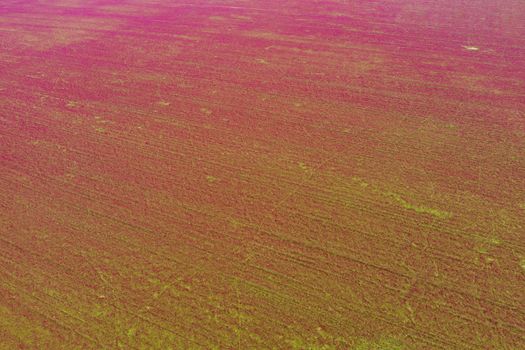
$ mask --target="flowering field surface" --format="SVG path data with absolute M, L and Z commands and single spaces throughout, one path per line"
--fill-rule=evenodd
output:
M 516 350 L 525 348 L 525 2 L 518 0 L 0 0 L 0 349 L 281 349 L 328 350 L 489 349 Z

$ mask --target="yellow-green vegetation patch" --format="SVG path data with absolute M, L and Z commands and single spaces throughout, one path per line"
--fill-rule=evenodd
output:
M 290 349 L 299 350 L 329 350 L 336 349 L 336 346 L 328 344 L 319 344 L 319 343 L 315 341 L 311 342 L 304 340 L 300 338 L 293 338 L 295 339 L 287 340 L 286 343 L 292 348 Z
M 308 336 L 304 337 L 295 336 L 290 339 L 285 340 L 285 342 L 291 349 L 298 350 L 328 350 L 344 348 L 348 348 L 350 343 L 342 337 L 333 335 L 324 330 L 322 327 L 317 327 L 315 332 Z
M 337 12 L 328 12 L 327 15 L 333 17 L 349 17 L 349 15 L 345 13 Z
M 423 205 L 419 205 L 413 204 L 409 202 L 403 198 L 399 194 L 389 191 L 383 191 L 375 186 L 371 186 L 370 184 L 360 177 L 355 176 L 351 178 L 353 182 L 357 184 L 363 188 L 370 188 L 371 193 L 376 193 L 380 195 L 388 197 L 392 199 L 402 207 L 408 210 L 414 211 L 418 213 L 431 215 L 438 218 L 443 219 L 447 219 L 452 217 L 452 213 L 442 210 L 428 207 Z
M 147 325 L 138 330 L 133 327 L 129 328 L 126 332 L 126 340 L 120 341 L 119 348 L 129 349 L 131 344 L 140 349 L 164 349 L 168 350 L 173 349 L 190 349 L 190 342 L 185 340 L 179 335 L 167 329 L 161 329 L 153 325 Z
M 20 348 L 27 346 L 37 346 L 34 341 L 50 338 L 51 333 L 47 330 L 38 326 L 33 322 L 23 317 L 14 314 L 8 309 L 6 307 L 0 306 L 0 328 L 4 334 L 8 334 L 20 340 Z
M 371 340 L 362 340 L 352 349 L 356 350 L 401 350 L 405 349 L 404 345 L 400 341 L 396 339 L 390 338 L 382 338 L 382 339 L 370 341 Z
M 94 317 L 99 318 L 103 318 L 110 314 L 110 309 L 106 307 L 99 304 L 95 304 L 91 307 L 91 311 L 90 314 Z
M 206 179 L 209 183 L 213 183 L 217 181 L 219 179 L 211 175 L 208 175 L 207 174 Z
M 235 229 L 245 226 L 247 225 L 240 220 L 235 218 L 229 218 L 228 221 L 231 227 Z
M 208 108 L 204 107 L 199 110 L 206 115 L 210 115 L 212 114 L 212 110 Z
M 231 18 L 242 20 L 248 21 L 253 19 L 252 18 L 248 16 L 240 15 L 231 15 Z
M 369 183 L 368 183 L 362 179 L 358 177 L 354 177 L 356 176 L 352 177 L 352 180 L 357 183 L 362 187 L 365 188 L 369 186 Z
M 449 218 L 453 215 L 449 212 L 420 205 L 415 205 L 410 203 L 405 200 L 399 195 L 391 192 L 387 192 L 386 195 L 392 198 L 404 208 L 410 210 L 412 210 L 418 213 L 427 214 L 443 219 Z
M 99 124 L 103 124 L 112 123 L 111 121 L 103 118 L 104 117 L 99 116 L 95 116 L 94 118 L 96 123 Z
M 386 303 L 382 305 L 382 312 L 395 316 L 398 321 L 407 324 L 415 324 L 415 311 L 408 301 L 404 303 L 398 304 Z M 408 290 L 409 286 L 403 293 L 404 295 Z
M 137 327 L 132 327 L 128 329 L 126 333 L 129 338 L 134 338 L 137 333 Z
M 492 237 L 490 238 L 489 239 L 489 243 L 493 244 L 491 245 L 496 245 L 496 246 L 501 244 L 502 242 L 500 238 L 496 237 Z
M 67 107 L 73 108 L 78 106 L 79 104 L 78 102 L 70 100 L 70 102 L 69 100 L 66 104 L 66 108 Z
M 481 254 L 488 254 L 488 250 L 487 248 L 483 246 L 478 246 L 480 247 L 476 247 L 476 251 Z
M 208 18 L 213 21 L 222 21 L 226 20 L 226 18 L 221 16 L 209 16 Z
M 303 162 L 298 162 L 298 164 L 299 168 L 300 168 L 304 171 L 310 173 L 314 170 L 309 166 Z

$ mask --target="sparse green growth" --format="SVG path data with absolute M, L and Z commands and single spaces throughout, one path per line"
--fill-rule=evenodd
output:
M 292 349 L 297 350 L 336 350 L 335 346 L 330 345 L 326 344 L 319 344 L 315 342 L 310 343 L 302 339 L 298 338 L 294 338 L 294 339 L 286 341 L 288 345 L 290 345 Z
M 14 313 L 4 306 L 0 306 L 0 328 L 4 333 L 2 334 L 10 334 L 18 338 L 19 342 L 25 347 L 29 345 L 35 345 L 35 341 L 39 339 L 47 339 L 52 335 L 48 330 L 33 323 L 29 320 Z M 0 349 L 5 349 L 1 346 L 0 344 Z
M 302 170 L 307 171 L 311 170 L 310 167 L 308 167 L 305 163 L 301 162 L 298 162 L 298 165 Z
M 351 180 L 357 183 L 362 187 L 368 187 L 369 184 L 361 178 L 359 177 L 354 176 L 354 177 L 350 178 L 353 179 Z
M 212 114 L 212 110 L 208 108 L 207 108 L 204 107 L 200 109 L 201 112 L 209 116 L 210 115 Z
M 248 16 L 240 15 L 231 15 L 231 18 L 242 20 L 251 20 L 252 18 Z
M 136 335 L 137 331 L 138 330 L 134 327 L 130 327 L 132 328 L 129 328 L 127 332 L 127 336 L 132 338 L 133 337 Z
M 218 179 L 215 177 L 211 175 L 207 175 L 206 178 L 206 179 L 209 183 L 213 183 L 217 181 Z
M 106 316 L 108 312 L 105 308 L 98 304 L 96 304 L 92 307 L 91 312 L 91 314 L 95 317 L 99 318 L 100 317 Z
M 232 218 L 229 219 L 229 224 L 235 229 L 236 229 L 243 226 L 243 223 L 240 221 L 236 219 Z
M 500 239 L 497 237 L 493 237 L 491 238 L 490 238 L 489 242 L 494 245 L 500 245 L 502 243 L 501 239 Z
M 388 338 L 384 338 L 376 341 L 362 340 L 358 344 L 353 350 L 402 350 L 406 347 L 399 341 L 395 339 Z
M 488 252 L 487 248 L 482 246 L 477 248 L 476 247 L 476 251 L 481 254 L 487 254 Z
M 400 204 L 403 208 L 417 212 L 417 213 L 428 214 L 432 215 L 441 219 L 448 219 L 453 215 L 449 212 L 423 206 L 414 205 L 408 202 L 395 193 L 390 192 L 386 193 L 386 194 Z

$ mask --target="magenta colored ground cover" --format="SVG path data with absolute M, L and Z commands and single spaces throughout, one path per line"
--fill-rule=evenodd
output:
M 518 0 L 427 1 L 405 0 L 363 1 L 177 0 L 5 0 L 0 2 L 0 349 L 524 349 L 525 340 L 525 2 Z

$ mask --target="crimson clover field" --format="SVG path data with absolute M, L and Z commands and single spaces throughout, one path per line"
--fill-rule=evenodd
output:
M 285 349 L 330 350 L 487 349 L 516 350 L 525 348 L 525 1 L 509 0 L 1 0 L 0 5 L 0 349 Z

